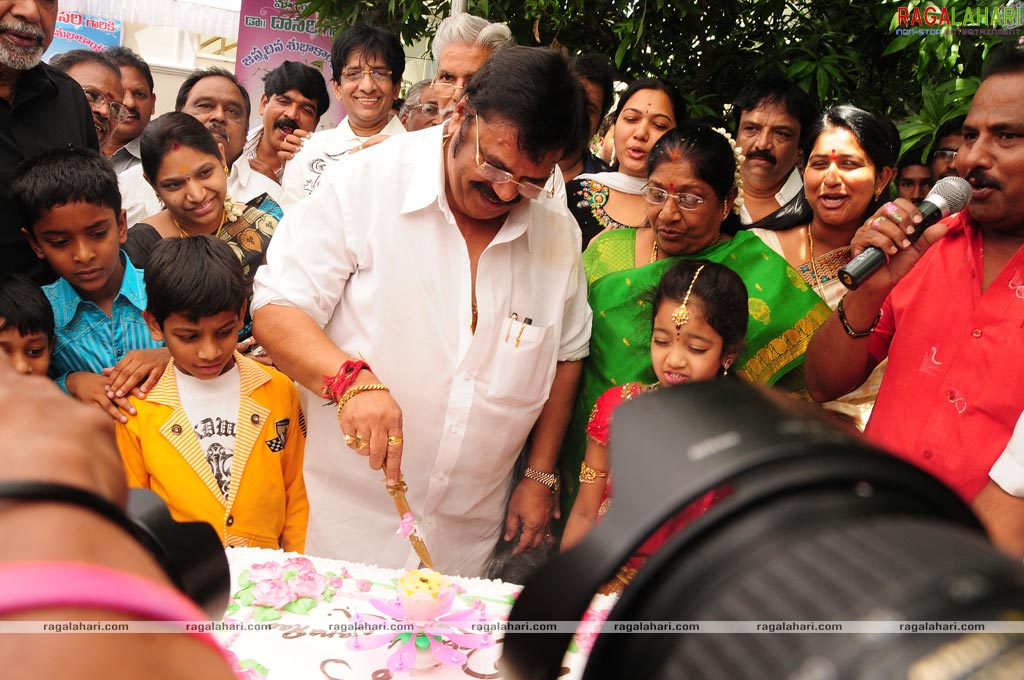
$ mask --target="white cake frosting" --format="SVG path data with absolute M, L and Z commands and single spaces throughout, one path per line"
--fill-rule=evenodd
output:
M 226 624 L 253 627 L 258 624 L 270 630 L 220 631 L 217 637 L 237 656 L 244 680 L 387 680 L 404 676 L 442 680 L 474 678 L 501 678 L 497 665 L 502 651 L 501 632 L 493 633 L 482 648 L 463 647 L 450 641 L 440 651 L 466 655 L 464 664 L 437 663 L 429 650 L 419 650 L 417 667 L 407 671 L 389 671 L 388 662 L 408 640 L 392 632 L 367 633 L 366 622 L 400 622 L 379 605 L 397 602 L 396 584 L 403 572 L 366 565 L 256 548 L 232 548 L 227 550 L 231 572 L 231 601 L 224 618 Z M 476 620 L 487 623 L 506 620 L 521 586 L 494 580 L 457 578 L 449 579 L 457 594 L 451 602 L 449 614 L 477 615 Z M 577 636 L 563 662 L 571 678 L 581 675 L 592 636 Z M 585 619 L 603 618 L 615 600 L 602 596 L 596 598 Z M 369 648 L 374 639 L 382 645 Z

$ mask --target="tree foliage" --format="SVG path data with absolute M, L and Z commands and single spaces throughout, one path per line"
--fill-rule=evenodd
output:
M 959 19 L 968 8 L 996 7 L 1005 3 L 993 0 L 716 0 L 468 0 L 468 12 L 509 24 L 519 44 L 560 46 L 572 53 L 606 54 L 626 81 L 648 75 L 663 75 L 682 89 L 691 105 L 691 115 L 721 115 L 738 92 L 755 74 L 770 68 L 784 71 L 815 97 L 820 106 L 848 102 L 913 124 L 916 141 L 926 136 L 922 124 L 930 130 L 965 107 L 964 91 L 973 92 L 983 59 L 990 46 L 1008 36 L 967 36 L 948 32 L 937 35 L 896 35 L 898 8 L 923 9 L 929 6 L 955 12 Z M 362 21 L 390 26 L 408 43 L 431 34 L 436 21 L 450 12 L 449 0 L 310 0 L 297 5 L 304 14 L 316 12 L 327 31 Z

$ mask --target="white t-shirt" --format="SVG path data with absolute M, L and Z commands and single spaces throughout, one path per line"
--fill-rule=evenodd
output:
M 225 373 L 212 379 L 202 380 L 189 375 L 174 367 L 181 404 L 193 428 L 223 495 L 227 498 L 230 484 L 232 458 L 235 444 L 241 385 L 239 369 L 237 363 Z

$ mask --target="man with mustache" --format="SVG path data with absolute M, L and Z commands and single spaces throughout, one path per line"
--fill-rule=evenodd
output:
M 264 79 L 265 86 L 259 109 L 263 124 L 250 131 L 245 151 L 239 162 L 248 162 L 253 169 L 278 183 L 287 161 L 295 148 L 286 141 L 290 134 L 304 139 L 315 130 L 322 116 L 330 107 L 330 97 L 322 74 L 314 68 L 299 62 L 286 61 L 268 73 Z
M 156 97 L 154 91 L 154 81 L 149 65 L 128 47 L 116 46 L 108 49 L 104 54 L 115 62 L 120 69 L 124 95 L 123 103 L 128 113 L 126 120 L 121 121 L 115 128 L 111 139 L 103 151 L 110 159 L 116 172 L 120 173 L 141 163 L 139 136 L 150 120 L 155 109 Z
M 906 237 L 920 222 L 920 212 L 903 198 L 883 206 L 856 234 L 851 244 L 854 256 L 870 244 L 880 248 L 890 257 L 887 264 L 843 299 L 835 315 L 819 329 L 808 348 L 805 373 L 808 390 L 817 401 L 828 401 L 857 387 L 883 358 L 888 357 L 888 365 L 865 436 L 874 443 L 934 474 L 971 504 L 999 544 L 1020 559 L 1024 554 L 1024 504 L 988 482 L 990 469 L 1006 446 L 1024 406 L 1024 332 L 1024 130 L 1024 48 L 1013 42 L 994 49 L 963 125 L 963 140 L 956 157 L 956 171 L 972 185 L 972 200 L 965 209 L 929 228 L 912 244 Z
M 275 197 L 281 189 L 278 184 L 262 174 L 251 169 L 248 162 L 238 162 L 245 148 L 247 124 L 251 110 L 248 94 L 232 73 L 222 68 L 212 67 L 194 70 L 179 87 L 174 110 L 190 114 L 204 124 L 210 131 L 217 142 L 223 146 L 228 172 L 227 192 L 236 202 L 250 203 L 280 218 L 281 211 Z M 142 168 L 140 164 L 118 175 L 123 204 L 129 225 L 133 225 L 158 212 L 162 209 L 154 191 L 143 175 Z M 264 193 L 272 197 L 268 203 L 264 201 Z
M 58 7 L 54 0 L 0 0 L 0 112 L 3 121 L 0 125 L 0 270 L 29 275 L 39 284 L 52 282 L 56 276 L 45 261 L 36 257 L 23 236 L 11 202 L 10 185 L 14 171 L 19 163 L 45 150 L 70 146 L 99 149 L 93 118 L 82 88 L 72 78 L 41 62 L 41 57 L 52 41 Z
M 365 561 L 397 568 L 417 566 L 420 558 L 396 532 L 395 507 L 382 483 L 385 473 L 391 487 L 404 473 L 410 503 L 437 568 L 446 573 L 480 577 L 500 535 L 521 551 L 550 541 L 548 527 L 557 503 L 556 458 L 572 409 L 582 358 L 588 355 L 590 316 L 580 257 L 581 235 L 564 201 L 555 195 L 556 162 L 583 148 L 589 131 L 583 90 L 564 56 L 550 49 L 513 47 L 496 52 L 472 79 L 447 124 L 404 135 L 339 160 L 314 193 L 290 209 L 276 231 L 264 266 L 257 271 L 253 304 L 254 334 L 281 370 L 334 407 L 309 409 L 306 477 L 311 506 L 319 508 L 309 521 L 308 550 L 324 556 L 357 555 Z M 532 430 L 526 477 L 518 480 L 505 514 L 506 491 L 515 462 Z M 369 466 L 352 454 L 369 455 Z
M 736 143 L 743 151 L 745 159 L 740 169 L 744 200 L 739 219 L 744 226 L 767 219 L 803 191 L 802 179 L 797 164 L 801 157 L 806 135 L 815 114 L 813 103 L 807 93 L 789 79 L 775 74 L 769 74 L 752 83 L 739 93 L 733 105 L 733 115 L 736 127 Z

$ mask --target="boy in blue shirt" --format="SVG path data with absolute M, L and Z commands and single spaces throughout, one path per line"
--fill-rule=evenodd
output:
M 25 235 L 37 256 L 46 260 L 61 278 L 43 289 L 53 309 L 56 338 L 49 372 L 64 390 L 84 402 L 97 404 L 117 421 L 125 422 L 134 409 L 126 397 L 130 393 L 140 397 L 158 380 L 169 359 L 169 352 L 151 336 L 142 315 L 147 303 L 142 274 L 119 248 L 126 238 L 127 227 L 116 177 L 108 161 L 94 150 L 58 149 L 35 156 L 19 166 L 12 183 L 13 200 Z

